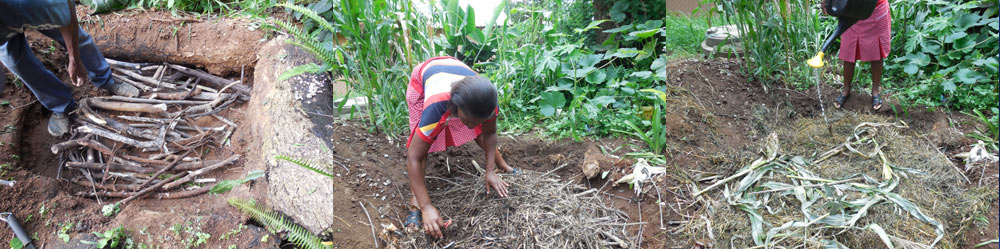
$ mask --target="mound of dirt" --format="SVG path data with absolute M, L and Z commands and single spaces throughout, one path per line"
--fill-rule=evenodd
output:
M 773 236 L 773 232 L 792 233 L 784 239 L 772 242 L 771 246 L 786 246 L 808 244 L 817 246 L 836 241 L 850 248 L 868 248 L 888 242 L 903 248 L 927 246 L 935 243 L 945 248 L 953 248 L 966 242 L 961 233 L 969 227 L 974 216 L 986 214 L 997 195 L 993 187 L 966 187 L 967 181 L 946 156 L 904 123 L 892 121 L 889 117 L 848 112 L 835 112 L 830 115 L 831 131 L 822 118 L 802 118 L 793 124 L 780 127 L 777 131 L 782 155 L 797 156 L 801 165 L 790 167 L 800 171 L 774 171 L 758 177 L 760 184 L 733 198 L 743 198 L 740 202 L 725 196 L 731 191 L 739 191 L 736 182 L 757 181 L 741 177 L 730 183 L 729 189 L 709 202 L 716 209 L 706 212 L 711 221 L 716 244 L 744 248 L 762 245 L 762 238 Z M 852 219 L 851 213 L 862 213 L 850 227 L 831 228 L 822 226 L 831 219 Z M 804 174 L 795 172 L 809 172 L 815 177 L 837 182 L 805 180 Z M 763 226 L 758 228 L 748 225 L 763 221 Z M 821 217 L 805 217 L 802 213 L 811 213 Z M 706 227 L 704 222 L 695 220 L 696 226 Z M 791 228 L 783 230 L 782 224 L 791 224 Z M 877 230 L 884 230 L 886 236 L 881 237 Z M 805 203 L 804 200 L 819 200 L 815 203 Z M 810 194 L 818 194 L 822 197 L 811 198 Z M 830 199 L 842 195 L 839 200 Z M 885 178 L 890 173 L 893 179 Z M 903 207 L 911 205 L 917 209 Z

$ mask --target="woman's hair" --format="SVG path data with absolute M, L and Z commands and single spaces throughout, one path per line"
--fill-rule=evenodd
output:
M 478 75 L 468 76 L 461 80 L 453 84 L 450 97 L 451 108 L 453 112 L 459 109 L 467 115 L 477 118 L 489 118 L 497 107 L 498 103 L 497 91 L 493 83 L 483 77 Z

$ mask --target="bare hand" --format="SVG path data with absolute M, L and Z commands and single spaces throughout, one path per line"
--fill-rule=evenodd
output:
M 67 67 L 67 71 L 70 77 L 71 83 L 76 86 L 81 86 L 89 81 L 88 71 L 86 69 L 78 58 L 78 55 L 74 56 L 70 55 L 69 58 L 69 63 Z
M 485 175 L 485 180 L 487 187 L 487 194 L 489 194 L 491 188 L 495 190 L 500 197 L 507 197 L 508 192 L 507 189 L 508 184 L 500 179 L 500 177 L 495 173 L 490 172 Z
M 421 209 L 422 216 L 424 229 L 425 233 L 430 236 L 437 238 L 443 238 L 443 234 L 442 230 L 447 226 L 440 216 L 437 209 L 432 205 L 427 205 Z

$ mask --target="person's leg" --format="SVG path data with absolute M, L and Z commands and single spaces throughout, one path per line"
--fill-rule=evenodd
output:
M 502 156 L 498 148 L 497 147 L 495 154 L 495 165 L 501 169 L 505 172 L 512 172 L 513 170 L 505 161 Z M 474 140 L 478 146 L 484 150 L 485 153 L 485 146 L 484 142 L 483 137 L 482 135 L 478 135 Z
M 871 71 L 872 89 L 871 93 L 873 97 L 873 106 L 872 106 L 874 110 L 879 110 L 882 105 L 882 100 L 880 94 L 880 87 L 883 69 L 883 63 L 882 59 L 877 61 L 871 61 Z
M 852 83 L 856 62 L 851 62 L 843 61 L 843 83 L 844 85 L 842 91 L 841 96 L 849 96 L 851 92 Z
M 45 68 L 43 64 L 34 55 L 23 33 L 11 38 L 7 43 L 0 45 L 0 60 L 13 74 L 22 79 L 43 106 L 56 113 L 64 114 L 75 109 L 76 105 L 73 98 L 71 89 L 67 86 L 54 74 Z
M 81 28 L 79 31 L 79 47 L 80 59 L 88 71 L 88 74 L 93 84 L 99 88 L 108 88 L 113 85 L 113 80 L 111 74 L 111 68 L 99 50 L 91 36 Z M 65 47 L 65 43 L 61 33 L 56 29 L 50 29 L 46 30 L 38 30 L 43 34 L 55 40 Z

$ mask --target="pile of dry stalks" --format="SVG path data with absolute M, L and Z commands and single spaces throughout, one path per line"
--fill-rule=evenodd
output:
M 808 248 L 870 248 L 874 247 L 911 248 L 955 247 L 964 239 L 963 231 L 973 224 L 975 215 L 986 213 L 988 206 L 997 196 L 990 188 L 970 186 L 961 173 L 943 154 L 901 122 L 884 117 L 844 112 L 833 117 L 833 135 L 821 119 L 812 118 L 799 120 L 796 125 L 779 129 L 767 139 L 763 146 L 764 155 L 732 174 L 694 192 L 712 197 L 704 201 L 706 208 L 700 212 L 704 219 L 691 219 L 688 231 L 706 237 L 713 237 L 714 246 L 740 248 L 790 248 L 804 246 Z
M 181 189 L 188 182 L 211 183 L 214 179 L 196 179 L 203 174 L 235 163 L 241 155 L 233 155 L 221 160 L 203 160 L 206 146 L 223 147 L 238 125 L 222 116 L 224 111 L 238 101 L 249 100 L 249 88 L 238 81 L 229 80 L 200 71 L 170 64 L 148 65 L 108 60 L 112 66 L 114 79 L 140 88 L 140 96 L 135 98 L 116 96 L 87 98 L 80 101 L 74 116 L 69 140 L 52 146 L 51 150 L 61 158 L 58 178 L 62 177 L 62 167 L 79 170 L 82 174 L 69 180 L 88 189 L 75 194 L 97 198 L 99 202 L 101 197 L 122 198 L 118 205 L 136 198 L 183 198 L 208 192 L 210 187 Z M 207 121 L 221 124 L 216 127 L 201 127 Z
M 636 245 L 638 236 L 628 236 L 625 231 L 626 226 L 635 226 L 639 223 L 627 223 L 627 214 L 604 204 L 599 192 L 594 189 L 589 190 L 570 181 L 560 180 L 552 176 L 526 170 L 518 175 L 504 175 L 504 181 L 510 184 L 508 198 L 499 198 L 495 194 L 487 195 L 485 185 L 480 176 L 465 172 L 463 176 L 451 178 L 428 177 L 429 184 L 443 186 L 438 190 L 431 191 L 432 198 L 446 220 L 450 219 L 454 221 L 445 231 L 445 239 L 435 240 L 419 231 L 405 234 L 400 238 L 389 239 L 389 245 L 396 248 L 631 248 Z

